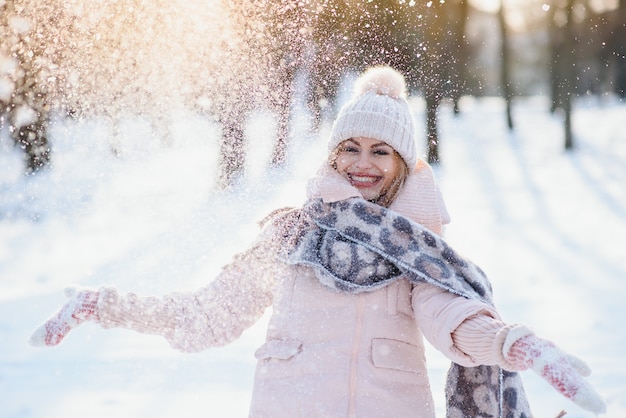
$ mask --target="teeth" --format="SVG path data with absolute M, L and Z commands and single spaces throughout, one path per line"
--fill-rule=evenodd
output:
M 376 177 L 364 176 L 353 176 L 355 175 L 351 176 L 352 180 L 358 182 L 367 182 L 372 183 L 376 182 L 377 178 Z

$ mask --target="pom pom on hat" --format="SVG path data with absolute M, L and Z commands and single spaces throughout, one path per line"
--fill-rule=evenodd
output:
M 355 82 L 354 93 L 356 97 L 368 92 L 373 92 L 379 95 L 383 95 L 388 96 L 394 99 L 406 99 L 406 86 L 404 77 L 398 72 L 389 67 L 373 67 L 364 72 Z
M 412 114 L 406 98 L 406 85 L 405 80 L 401 73 L 390 67 L 382 66 L 368 69 L 355 81 L 353 98 L 342 108 L 333 126 L 328 147 L 330 153 L 342 142 L 350 138 L 365 137 L 383 141 L 394 148 L 401 156 L 411 171 L 417 162 L 417 153 L 415 141 L 415 128 Z

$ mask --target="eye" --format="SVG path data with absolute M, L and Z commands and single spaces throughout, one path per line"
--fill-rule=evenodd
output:
M 391 152 L 385 149 L 382 149 L 378 148 L 374 150 L 374 154 L 377 155 L 383 156 L 390 155 L 391 153 Z
M 345 145 L 341 148 L 341 152 L 354 153 L 360 152 L 359 151 L 359 150 L 356 146 L 347 144 L 349 145 Z

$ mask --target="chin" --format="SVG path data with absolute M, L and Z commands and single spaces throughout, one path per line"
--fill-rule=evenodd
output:
M 379 198 L 381 194 L 382 193 L 376 192 L 378 191 L 364 190 L 359 190 L 359 191 L 364 199 L 369 201 L 373 201 Z

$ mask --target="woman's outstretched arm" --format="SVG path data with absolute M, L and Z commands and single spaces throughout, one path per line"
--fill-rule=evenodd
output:
M 59 344 L 71 330 L 86 321 L 96 322 L 104 328 L 122 327 L 143 333 L 164 336 L 175 349 L 191 352 L 199 351 L 210 347 L 224 345 L 235 340 L 246 329 L 259 319 L 267 307 L 272 304 L 275 279 L 284 265 L 276 260 L 280 241 L 274 238 L 271 230 L 263 233 L 259 240 L 246 251 L 236 256 L 234 261 L 225 267 L 212 282 L 194 292 L 169 294 L 161 297 L 141 297 L 133 293 L 122 294 L 116 288 L 106 287 L 95 290 L 86 289 L 68 292 L 69 300 L 58 312 L 36 330 L 31 339 L 31 344 L 38 346 L 53 346 Z

